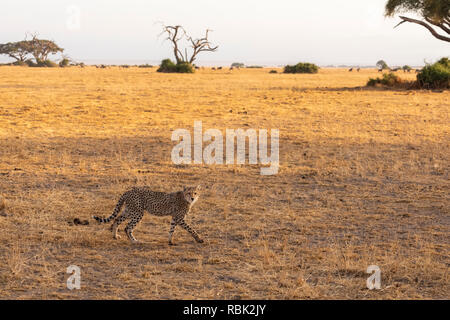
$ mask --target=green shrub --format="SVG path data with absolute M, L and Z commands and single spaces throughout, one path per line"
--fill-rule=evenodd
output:
M 278 73 L 277 70 L 270 70 L 269 72 L 270 74 L 274 74 Z
M 194 73 L 194 69 L 190 63 L 186 62 L 181 62 L 176 65 L 176 72 L 179 73 Z
M 66 58 L 64 58 L 59 62 L 59 66 L 62 67 L 68 67 L 70 63 L 70 60 Z
M 37 65 L 33 60 L 29 59 L 24 62 L 30 67 L 37 67 Z
M 138 66 L 140 68 L 152 68 L 153 66 L 154 65 L 147 64 L 143 64 Z
M 31 60 L 27 60 L 26 62 L 29 67 L 56 67 L 60 66 L 56 63 L 50 60 L 46 60 L 44 61 L 40 60 L 36 63 Z
M 441 64 L 447 67 L 450 67 L 450 61 L 448 57 L 444 57 L 440 59 L 437 63 Z
M 59 67 L 59 65 L 53 61 L 49 60 L 46 60 L 42 62 L 42 66 L 45 67 Z
M 436 89 L 450 89 L 450 62 L 448 58 L 442 58 L 437 62 L 431 65 L 426 65 L 417 75 L 417 82 L 421 88 Z
M 256 69 L 263 68 L 263 66 L 255 65 L 249 65 L 251 66 L 247 66 L 244 68 L 249 68 Z
M 187 62 L 181 62 L 177 64 L 176 64 L 169 59 L 163 59 L 160 66 L 157 70 L 157 72 L 170 73 L 193 73 L 194 71 L 194 67 L 193 69 L 192 65 Z
M 382 78 L 376 77 L 378 78 L 370 78 L 368 82 L 367 81 L 367 86 L 375 86 L 378 84 L 390 87 L 393 87 L 397 85 L 402 83 L 401 79 L 395 74 L 391 72 L 392 73 L 385 73 Z
M 157 72 L 162 72 L 167 73 L 176 72 L 176 64 L 169 59 L 163 59 L 161 63 L 159 69 L 158 67 Z
M 317 65 L 310 63 L 299 63 L 295 65 L 286 65 L 283 72 L 286 73 L 309 73 L 311 74 L 318 73 L 319 68 Z

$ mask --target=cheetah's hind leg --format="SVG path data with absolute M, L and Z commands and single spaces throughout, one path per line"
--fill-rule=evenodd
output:
M 120 224 L 128 218 L 128 212 L 127 208 L 125 208 L 121 215 L 115 219 L 113 223 L 110 228 L 110 229 L 113 234 L 113 238 L 117 240 L 118 238 L 119 240 L 120 236 L 118 233 L 118 229 Z
M 133 235 L 133 230 L 135 227 L 141 220 L 144 214 L 143 210 L 139 212 L 131 212 L 129 215 L 131 220 L 127 225 L 124 230 L 126 234 L 131 242 L 132 243 L 137 243 L 138 241 Z

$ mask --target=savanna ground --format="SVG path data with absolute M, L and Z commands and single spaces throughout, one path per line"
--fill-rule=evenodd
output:
M 214 70 L 206 69 L 188 75 L 160 74 L 153 69 L 86 68 L 50 69 L 2 67 L 0 71 L 0 192 L 6 200 L 6 209 L 0 216 L 0 299 L 13 299 L 333 299 L 446 299 L 450 298 L 449 271 L 449 204 L 449 92 L 411 91 L 356 88 L 378 73 L 374 70 L 363 70 L 359 73 L 336 69 L 323 69 L 316 75 L 268 74 L 269 69 Z M 228 128 L 280 129 L 280 171 L 276 176 L 260 176 L 259 165 L 174 165 L 171 161 L 171 132 L 178 128 L 192 129 L 194 120 L 202 120 L 204 129 L 215 128 L 224 132 Z M 178 246 L 169 247 L 167 241 L 170 218 L 146 215 L 134 234 L 142 243 L 133 246 L 124 238 L 114 241 L 107 225 L 99 225 L 90 218 L 93 214 L 109 217 L 120 194 L 133 185 L 148 185 L 157 190 L 173 192 L 198 182 L 207 187 L 187 219 L 205 239 L 205 244 L 199 245 L 183 230 L 177 228 L 174 240 Z M 70 291 L 66 287 L 68 265 L 81 267 L 81 289 Z M 367 290 L 368 265 L 378 265 L 381 270 L 381 290 Z M 75 218 L 90 220 L 87 226 L 68 224 Z M 398 74 L 412 80 L 415 74 Z

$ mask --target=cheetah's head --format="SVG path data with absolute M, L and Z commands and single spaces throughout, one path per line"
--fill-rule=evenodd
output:
M 183 193 L 186 201 L 192 205 L 197 201 L 200 195 L 201 187 L 199 184 L 198 186 L 194 187 L 184 187 Z

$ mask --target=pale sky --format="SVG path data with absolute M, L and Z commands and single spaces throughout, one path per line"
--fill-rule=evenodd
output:
M 0 8 L 0 43 L 22 40 L 26 32 L 37 32 L 41 38 L 51 39 L 65 49 L 65 53 L 75 60 L 90 63 L 156 63 L 165 58 L 173 58 L 169 43 L 164 43 L 163 37 L 157 38 L 161 31 L 160 20 L 166 24 L 181 24 L 194 37 L 202 36 L 206 28 L 213 29 L 209 39 L 220 47 L 217 52 L 200 54 L 197 62 L 201 65 L 227 65 L 232 62 L 238 62 L 276 66 L 303 61 L 323 65 L 373 65 L 382 58 L 390 65 L 423 65 L 425 60 L 431 62 L 450 54 L 450 45 L 435 38 L 421 26 L 406 23 L 395 29 L 392 28 L 399 22 L 399 18 L 385 18 L 383 13 L 386 0 L 329 0 L 315 1 L 287 0 L 268 1 L 264 0 L 189 0 L 70 0 L 21 0 L 2 0 Z M 4 56 L 0 56 L 0 62 L 11 61 Z M 79 11 L 79 26 L 75 21 Z

